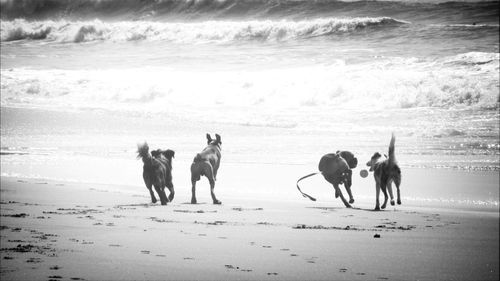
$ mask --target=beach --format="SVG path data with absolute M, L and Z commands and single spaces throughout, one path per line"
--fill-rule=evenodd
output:
M 327 200 L 322 202 L 278 200 L 274 198 L 255 200 L 242 198 L 230 200 L 222 205 L 212 205 L 208 199 L 208 190 L 203 190 L 207 195 L 198 205 L 189 204 L 189 194 L 178 191 L 177 198 L 166 206 L 150 203 L 146 191 L 132 195 L 100 185 L 8 178 L 2 178 L 1 257 L 1 272 L 3 280 L 498 280 L 499 242 L 498 212 L 493 210 L 456 210 L 433 207 L 391 206 L 380 212 L 373 212 L 373 202 L 361 202 L 352 209 L 343 208 L 339 201 Z
M 160 116 L 127 116 L 98 111 L 91 113 L 3 107 L 1 113 L 3 150 L 1 155 L 0 212 L 1 278 L 7 280 L 497 280 L 499 255 L 498 171 L 480 168 L 472 169 L 421 167 L 415 163 L 435 163 L 439 161 L 474 162 L 457 155 L 417 155 L 411 152 L 415 139 L 411 136 L 397 136 L 396 153 L 402 168 L 402 204 L 375 213 L 375 190 L 373 174 L 364 179 L 358 175 L 373 151 L 386 151 L 388 138 L 368 137 L 349 142 L 354 136 L 310 130 L 306 133 L 290 128 L 263 127 L 171 119 Z M 308 178 L 300 183 L 303 191 L 318 199 L 314 202 L 302 197 L 296 188 L 296 181 L 305 174 L 317 171 L 317 161 L 326 152 L 334 152 L 337 147 L 348 147 L 359 159 L 359 165 L 353 171 L 354 208 L 348 210 L 334 195 L 333 187 L 320 176 Z M 165 206 L 152 203 L 142 179 L 142 161 L 137 158 L 136 143 L 146 140 L 153 149 L 175 149 L 172 174 L 176 193 L 174 200 Z M 198 204 L 190 204 L 191 186 L 189 169 L 194 157 L 206 144 L 206 131 L 222 135 L 222 158 L 214 192 L 223 205 L 212 205 L 208 182 L 204 177 L 197 185 Z
M 0 9 L 0 280 L 499 280 L 500 102 L 499 10 L 498 1 L 396 0 L 392 1 L 226 0 L 145 0 L 19 1 L 1 0 Z M 165 206 L 152 203 L 143 179 L 143 163 L 137 154 L 138 145 L 146 142 L 151 150 L 174 150 L 172 175 L 176 198 Z M 302 197 L 296 186 L 298 178 L 317 172 L 321 156 L 339 151 L 351 151 L 359 162 L 352 170 L 354 207 L 347 209 L 321 174 L 301 181 L 300 188 L 318 201 Z M 373 154 L 388 155 L 391 136 L 395 135 L 395 158 L 401 170 L 401 204 L 375 212 L 375 175 L 361 176 Z M 213 205 L 208 180 L 203 176 L 196 189 L 198 204 L 191 204 L 191 163 L 207 145 L 206 134 L 220 135 L 221 160 L 214 191 L 222 205 Z

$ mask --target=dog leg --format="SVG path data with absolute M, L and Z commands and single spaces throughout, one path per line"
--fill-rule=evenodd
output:
M 149 180 L 149 176 L 148 176 L 145 171 L 143 174 L 143 178 L 146 186 L 149 191 L 151 198 L 152 203 L 156 203 L 157 201 L 157 200 L 152 189 L 152 185 L 153 185 L 151 181 Z
M 347 179 L 344 185 L 347 192 L 350 198 L 349 203 L 354 203 L 354 199 L 351 191 L 352 181 L 352 171 L 349 171 L 349 173 L 347 177 Z
M 150 193 L 151 198 L 151 202 L 154 203 L 158 202 L 157 201 L 157 200 L 152 189 L 152 185 L 150 185 L 147 187 Z
M 166 205 L 168 201 L 168 200 L 165 194 L 164 189 L 163 191 L 161 185 L 154 185 L 155 189 L 160 198 L 161 204 L 162 205 Z
M 168 197 L 169 201 L 169 202 L 173 202 L 172 201 L 175 195 L 175 192 L 174 187 L 172 182 L 171 182 L 166 185 L 166 186 L 169 190 L 170 193 Z
M 333 185 L 335 190 L 335 198 L 338 198 L 340 195 L 340 189 L 335 189 L 335 185 L 339 183 L 335 176 L 330 174 L 323 174 L 324 177 L 326 181 L 327 181 Z
M 192 179 L 192 193 L 191 204 L 197 204 L 196 195 L 195 196 L 196 188 L 196 180 L 194 179 Z
M 214 166 L 213 164 L 213 177 L 216 182 L 217 179 L 217 175 L 218 167 L 219 167 L 217 163 L 216 162 Z
M 355 202 L 355 201 L 352 194 L 350 187 L 351 186 L 345 186 L 345 187 L 350 199 L 349 198 L 349 203 L 351 203 L 351 204 Z
M 161 190 L 162 194 L 162 195 L 164 199 L 165 203 L 164 205 L 165 205 L 169 202 L 171 201 L 169 199 L 166 195 L 165 188 L 164 188 Z
M 376 183 L 376 203 L 375 210 L 378 211 L 380 210 L 379 198 L 380 192 L 380 184 L 378 183 Z
M 393 194 L 392 185 L 392 180 L 391 180 L 389 181 L 388 181 L 387 185 L 387 189 L 389 193 L 390 199 L 390 203 L 393 207 L 395 204 L 394 198 Z
M 399 205 L 401 204 L 400 189 L 401 178 L 396 178 L 394 182 L 395 182 L 396 187 L 397 191 L 397 204 Z
M 382 192 L 383 190 L 384 198 L 384 202 L 381 207 L 383 209 L 385 209 L 387 204 L 388 199 L 387 188 L 386 184 L 382 183 L 381 186 Z
M 222 202 L 217 199 L 214 192 L 215 184 L 215 180 L 213 179 L 209 179 L 211 191 L 211 195 L 213 202 L 213 204 L 221 204 Z
M 206 162 L 204 166 L 203 164 L 203 173 L 207 178 L 209 182 L 210 186 L 211 195 L 213 202 L 213 204 L 221 204 L 221 200 L 220 202 L 216 197 L 214 192 L 215 184 L 214 171 L 212 165 L 208 162 Z
M 351 206 L 347 201 L 343 195 L 338 185 L 339 184 L 333 184 L 334 188 L 336 192 L 336 195 L 338 192 L 339 196 L 344 204 L 347 208 L 351 208 Z
M 196 183 L 199 179 L 200 181 L 201 174 L 201 170 L 200 166 L 201 164 L 200 162 L 196 162 L 191 165 L 191 177 L 192 189 L 192 193 L 191 204 L 197 204 L 196 195 L 195 196 L 196 190 Z

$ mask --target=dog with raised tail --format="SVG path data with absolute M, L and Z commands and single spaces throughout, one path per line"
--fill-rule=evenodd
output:
M 370 167 L 369 171 L 373 171 L 376 185 L 376 201 L 375 210 L 385 209 L 388 200 L 387 191 L 389 191 L 391 205 L 395 205 L 392 189 L 392 183 L 393 181 L 397 189 L 397 205 L 401 204 L 400 188 L 401 180 L 401 171 L 395 156 L 395 136 L 393 132 L 389 146 L 388 157 L 377 152 L 373 154 L 373 155 L 366 165 Z M 382 190 L 384 197 L 384 202 L 381 207 L 379 201 L 380 190 Z
M 173 200 L 175 192 L 172 180 L 172 159 L 176 153 L 172 150 L 160 150 L 160 149 L 149 152 L 149 147 L 146 142 L 142 144 L 138 144 L 138 148 L 137 152 L 138 154 L 137 158 L 142 158 L 143 164 L 143 178 L 146 186 L 150 193 L 152 203 L 156 203 L 157 200 L 152 189 L 153 185 L 160 199 L 161 204 L 164 205 Z M 168 199 L 165 193 L 165 186 L 169 189 L 170 193 Z
M 221 144 L 222 144 L 220 135 L 216 134 L 214 140 L 207 132 L 206 136 L 207 140 L 207 146 L 202 152 L 197 154 L 193 160 L 191 167 L 192 196 L 191 201 L 192 205 L 197 203 L 196 194 L 196 182 L 203 176 L 207 177 L 210 184 L 211 192 L 211 196 L 214 204 L 222 204 L 216 197 L 214 191 L 217 174 L 221 159 Z

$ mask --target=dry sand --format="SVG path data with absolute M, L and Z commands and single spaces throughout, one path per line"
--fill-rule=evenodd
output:
M 144 187 L 143 193 L 112 192 L 105 186 L 8 178 L 2 177 L 1 182 L 1 261 L 0 276 L 2 280 L 499 280 L 499 211 L 470 211 L 401 205 L 379 212 L 370 211 L 374 202 L 358 203 L 356 209 L 346 209 L 337 201 L 322 202 L 300 201 L 281 201 L 276 198 L 265 200 L 249 200 L 234 198 L 222 198 L 223 205 L 212 205 L 209 200 L 199 200 L 200 204 L 189 205 L 189 191 L 178 189 L 175 200 L 167 206 L 149 203 L 149 195 Z M 198 193 L 208 193 L 208 187 L 200 186 Z

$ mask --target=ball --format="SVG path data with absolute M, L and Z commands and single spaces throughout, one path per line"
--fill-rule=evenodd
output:
M 367 170 L 365 169 L 364 169 L 360 171 L 360 175 L 362 178 L 366 178 L 369 174 Z

